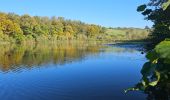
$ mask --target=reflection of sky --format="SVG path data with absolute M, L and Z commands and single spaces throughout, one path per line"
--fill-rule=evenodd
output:
M 121 46 L 107 46 L 107 48 L 101 50 L 104 52 L 107 52 L 105 54 L 109 55 L 105 57 L 109 57 L 110 55 L 115 57 L 116 59 L 120 59 L 120 60 L 124 59 L 127 60 L 125 59 L 132 60 L 141 60 L 146 61 L 145 54 L 142 55 L 139 47 L 137 45 L 136 47 L 131 45 L 130 46 L 129 45 L 125 45 Z

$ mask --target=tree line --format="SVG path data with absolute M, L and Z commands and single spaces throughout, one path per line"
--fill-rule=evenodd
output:
M 70 40 L 77 39 L 81 40 L 90 39 L 97 39 L 101 34 L 105 32 L 105 28 L 101 26 L 92 24 L 87 24 L 80 21 L 68 20 L 62 17 L 50 17 L 52 18 L 47 17 L 31 16 L 26 14 L 21 16 L 18 15 L 13 13 L 8 13 L 8 14 L 0 12 L 0 37 L 1 41 L 11 41 L 21 42 L 25 40 L 31 41 L 52 40 Z
M 113 41 L 132 40 L 143 39 L 147 37 L 149 33 L 148 29 L 127 28 L 108 28 L 98 25 L 91 24 L 87 24 L 83 22 L 74 20 L 70 20 L 66 19 L 63 17 L 49 17 L 31 16 L 27 14 L 21 16 L 14 13 L 6 13 L 0 12 L 0 42 L 10 42 L 14 43 L 33 42 L 38 42 L 49 41 L 53 42 L 54 41 L 75 40 L 87 41 L 92 40 L 102 41 L 104 40 L 109 41 Z

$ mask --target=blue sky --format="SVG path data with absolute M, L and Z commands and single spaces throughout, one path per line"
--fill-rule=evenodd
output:
M 29 14 L 33 16 L 35 15 L 42 16 L 50 16 L 48 17 L 55 16 L 61 16 L 67 18 L 67 19 L 80 20 L 87 23 L 93 24 L 97 24 L 108 27 L 139 27 L 141 28 L 147 25 L 150 26 L 153 24 L 150 22 L 142 20 L 145 18 L 139 13 L 135 11 L 138 5 L 142 4 L 147 2 L 149 0 L 1 0 L 0 5 L 0 11 L 3 12 L 12 12 L 16 13 L 20 15 L 25 14 Z

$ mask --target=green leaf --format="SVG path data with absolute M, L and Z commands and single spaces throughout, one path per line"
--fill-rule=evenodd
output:
M 138 12 L 141 12 L 145 10 L 147 6 L 146 5 L 145 3 L 144 5 L 140 5 L 137 9 Z
M 146 63 L 145 63 L 141 71 L 141 73 L 143 76 L 144 77 L 150 76 L 154 71 L 154 70 L 156 66 L 157 65 L 150 63 L 152 62 L 148 62 Z
M 152 9 L 147 9 L 143 12 L 142 13 L 144 16 L 149 15 L 152 11 Z
M 138 91 L 139 89 L 140 88 L 136 88 L 132 87 L 134 88 L 129 88 L 123 91 L 126 93 L 128 93 L 130 91 Z
M 156 86 L 158 83 L 160 79 L 160 73 L 157 71 L 155 71 L 155 72 L 157 79 L 157 80 L 149 83 L 150 86 Z
M 156 46 L 155 50 L 156 52 L 159 56 L 159 58 L 164 60 L 164 63 L 166 63 L 170 64 L 170 41 L 164 41 L 162 42 Z
M 170 6 L 170 0 L 166 1 L 168 2 L 163 3 L 162 7 L 164 11 L 165 10 Z
M 152 62 L 158 59 L 158 55 L 156 51 L 155 50 L 151 50 L 153 51 L 148 52 L 146 56 L 147 59 L 151 61 L 149 62 Z

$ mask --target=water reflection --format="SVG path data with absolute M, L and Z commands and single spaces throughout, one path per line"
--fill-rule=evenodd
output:
M 115 45 L 111 47 L 111 46 L 91 44 L 87 43 L 67 43 L 61 44 L 63 43 L 60 43 L 56 44 L 40 44 L 20 45 L 8 45 L 10 46 L 3 45 L 0 46 L 1 53 L 0 51 L 0 68 L 1 70 L 6 72 L 11 70 L 16 71 L 20 69 L 28 68 L 29 69 L 33 67 L 51 63 L 60 65 L 68 63 L 70 63 L 73 61 L 77 61 L 81 60 L 85 57 L 89 55 L 95 55 L 101 52 L 116 52 L 116 54 L 127 52 L 132 53 L 136 52 L 136 50 L 131 48 L 127 48 L 115 46 Z
M 129 95 L 124 94 L 123 90 L 131 86 L 137 82 L 140 78 L 139 72 L 143 63 L 145 62 L 145 58 L 137 49 L 131 48 L 127 48 L 111 45 L 110 46 L 101 44 L 91 43 L 59 43 L 55 44 L 51 44 L 45 45 L 40 44 L 24 45 L 20 45 L 0 46 L 0 69 L 1 67 L 0 76 L 0 98 L 3 100 L 116 100 L 144 100 L 145 95 L 138 93 L 136 93 Z
M 0 46 L 0 51 L 1 49 L 0 56 L 0 68 L 2 71 L 6 71 L 19 69 L 19 67 L 25 67 L 30 68 L 35 66 L 39 66 L 50 63 L 57 64 L 63 64 L 68 63 L 74 61 L 83 59 L 85 56 L 90 55 L 94 55 L 98 53 L 99 53 L 101 47 L 103 46 L 98 46 L 90 44 L 83 44 L 85 43 L 79 44 L 66 43 L 64 44 L 50 44 L 46 45 L 40 44 L 22 45 L 16 45 L 4 46 Z

